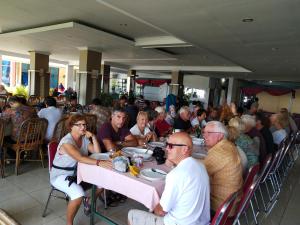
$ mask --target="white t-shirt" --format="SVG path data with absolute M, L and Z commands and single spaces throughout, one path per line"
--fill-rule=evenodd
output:
M 192 127 L 196 127 L 194 126 L 199 125 L 199 121 L 197 117 L 195 117 L 191 122 Z M 206 126 L 206 122 L 207 121 L 203 120 L 201 122 L 200 128 L 202 128 Z
M 277 130 L 272 133 L 274 143 L 278 145 L 279 145 L 282 141 L 287 135 L 287 131 L 286 133 L 285 129 L 279 129 L 281 130 Z
M 43 118 L 47 119 L 48 123 L 48 125 L 46 135 L 46 140 L 50 141 L 53 136 L 53 133 L 56 125 L 59 120 L 60 120 L 62 116 L 62 112 L 61 109 L 57 108 L 53 106 L 52 106 L 42 109 L 38 112 L 38 116 L 41 118 Z
M 164 225 L 208 225 L 210 222 L 210 193 L 209 178 L 206 170 L 203 164 L 190 157 L 188 157 L 182 161 L 167 175 L 165 187 L 161 197 L 160 204 L 165 212 L 168 212 L 164 217 Z
M 151 131 L 148 126 L 145 127 L 144 132 L 143 134 L 140 130 L 141 129 L 139 129 L 137 124 L 135 124 L 130 130 L 130 131 L 132 135 L 143 136 L 147 135 L 150 131 L 151 133 Z

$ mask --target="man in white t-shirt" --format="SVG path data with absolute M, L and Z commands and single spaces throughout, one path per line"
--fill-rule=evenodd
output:
M 42 109 L 38 112 L 38 116 L 41 118 L 43 118 L 47 119 L 48 123 L 48 125 L 45 139 L 48 141 L 49 141 L 52 139 L 54 130 L 57 123 L 62 117 L 62 110 L 56 107 L 56 102 L 55 98 L 49 96 L 45 98 L 44 103 L 46 104 L 46 108 Z
M 191 157 L 193 144 L 189 135 L 184 132 L 174 133 L 168 140 L 167 145 L 168 156 L 167 163 L 175 165 L 176 167 L 168 173 L 164 190 L 161 197 L 160 202 L 154 209 L 154 214 L 139 210 L 130 210 L 128 216 L 128 223 L 131 225 L 175 225 L 208 225 L 210 222 L 210 193 L 209 178 L 204 165 Z

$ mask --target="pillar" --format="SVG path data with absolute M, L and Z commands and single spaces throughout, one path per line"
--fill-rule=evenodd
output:
M 170 90 L 170 94 L 173 94 L 181 98 L 182 96 L 183 98 L 184 87 L 183 83 L 184 75 L 182 71 L 172 71 L 171 76 Z
M 72 65 L 68 65 L 66 68 L 66 76 L 65 83 L 64 85 L 66 90 L 68 87 L 72 87 L 73 89 L 75 88 L 74 85 L 74 66 Z
M 31 51 L 30 54 L 30 69 L 28 73 L 29 95 L 37 95 L 43 97 L 49 96 L 50 84 L 49 61 L 49 55 L 36 52 L 37 51 Z
M 228 83 L 227 100 L 227 104 L 230 104 L 232 102 L 236 102 L 237 104 L 238 96 L 239 96 L 238 89 L 238 84 L 237 80 L 232 77 L 230 77 L 228 81 L 229 81 Z
M 102 53 L 90 50 L 86 48 L 81 50 L 80 51 L 80 52 L 78 78 L 76 81 L 78 81 L 78 84 L 76 84 L 76 91 L 78 96 L 78 100 L 81 105 L 85 105 L 91 103 L 92 99 L 100 96 L 101 86 L 100 74 L 101 66 Z
M 101 68 L 102 80 L 102 91 L 105 93 L 109 94 L 110 78 L 110 65 L 104 64 L 103 64 Z
M 127 76 L 127 89 L 126 89 L 128 93 L 129 93 L 131 89 L 134 93 L 135 91 L 135 82 L 136 74 L 136 70 L 129 70 Z

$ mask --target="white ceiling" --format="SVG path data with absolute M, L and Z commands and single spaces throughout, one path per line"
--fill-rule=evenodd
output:
M 103 53 L 103 61 L 111 65 L 144 71 L 168 72 L 172 70 L 181 70 L 188 74 L 195 74 L 219 76 L 233 76 L 246 79 L 256 79 L 294 81 L 300 80 L 300 65 L 298 61 L 300 57 L 300 31 L 297 26 L 300 21 L 300 16 L 299 12 L 300 2 L 295 0 L 254 0 L 250 1 L 240 0 L 162 0 L 158 1 L 140 0 L 136 1 L 128 0 L 50 0 L 46 1 L 36 0 L 0 0 L 0 51 L 13 52 L 26 55 L 31 50 L 50 53 L 50 58 L 72 64 L 78 64 L 80 47 L 88 47 Z M 163 47 L 159 49 L 140 48 L 141 40 L 156 40 L 158 44 L 165 40 L 176 40 L 192 47 Z M 245 18 L 254 18 L 253 22 L 249 24 L 241 21 Z

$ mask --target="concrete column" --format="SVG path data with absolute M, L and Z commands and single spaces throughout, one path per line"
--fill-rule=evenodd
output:
M 127 76 L 127 87 L 126 92 L 127 90 L 128 94 L 131 89 L 134 93 L 135 89 L 135 82 L 136 74 L 136 70 L 129 70 Z
M 103 64 L 101 68 L 102 80 L 102 89 L 103 93 L 105 93 L 109 94 L 110 77 L 110 65 L 104 64 Z
M 30 54 L 30 69 L 28 73 L 29 95 L 37 95 L 43 97 L 45 97 L 49 95 L 50 83 L 49 62 L 49 55 L 39 53 L 35 51 L 31 51 Z
M 72 65 L 68 65 L 66 68 L 66 76 L 65 83 L 64 85 L 66 90 L 68 87 L 72 87 L 73 89 L 75 88 L 74 85 L 74 66 Z
M 177 96 L 182 97 L 183 95 L 184 87 L 183 83 L 184 75 L 181 71 L 172 71 L 171 78 L 170 90 L 170 94 L 173 94 Z
M 76 84 L 76 90 L 78 97 L 79 103 L 83 105 L 89 104 L 92 100 L 92 99 L 100 96 L 101 81 L 100 78 L 101 63 L 102 53 L 94 51 L 87 49 L 84 49 L 80 50 L 79 68 L 78 75 L 78 84 Z
M 237 82 L 237 80 L 232 77 L 229 78 L 229 79 L 227 95 L 227 104 L 230 104 L 232 102 L 236 102 L 237 100 L 238 94 L 239 96 L 237 85 L 238 87 Z

